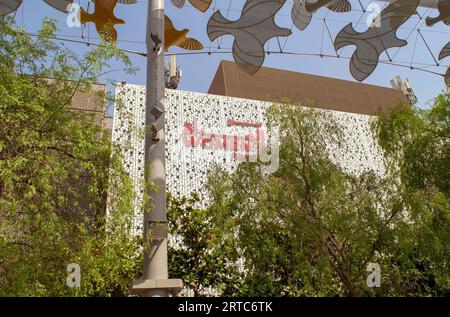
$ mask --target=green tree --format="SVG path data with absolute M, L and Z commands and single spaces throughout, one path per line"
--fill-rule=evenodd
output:
M 380 116 L 378 120 L 373 122 L 372 128 L 384 153 L 391 174 L 396 176 L 400 183 L 398 188 L 405 200 L 405 207 L 410 211 L 411 219 L 403 225 L 408 228 L 407 235 L 402 249 L 398 249 L 394 255 L 396 259 L 395 264 L 403 269 L 399 271 L 404 281 L 403 285 L 408 295 L 448 295 L 450 291 L 450 137 L 450 95 L 448 91 L 436 97 L 432 107 L 428 109 L 423 109 L 401 105 L 393 109 L 389 116 Z
M 278 172 L 271 174 L 261 174 L 260 163 L 242 163 L 234 173 L 227 173 L 219 168 L 212 173 L 209 183 L 213 203 L 210 208 L 211 218 L 221 237 L 233 238 L 243 261 L 243 287 L 238 295 L 267 296 L 355 296 L 449 295 L 450 282 L 449 268 L 450 248 L 450 203 L 448 195 L 448 119 L 448 95 L 438 98 L 435 106 L 427 112 L 400 106 L 389 116 L 374 121 L 375 135 L 386 155 L 385 159 L 388 172 L 383 176 L 370 171 L 357 176 L 349 174 L 330 160 L 327 144 L 331 141 L 339 147 L 342 143 L 342 127 L 328 113 L 296 106 L 273 105 L 268 114 L 268 123 L 279 127 L 281 139 Z M 381 269 L 381 287 L 369 287 L 367 282 L 369 263 L 378 263 Z M 415 161 L 425 156 L 427 161 Z
M 422 190 L 427 188 L 434 187 L 448 197 L 450 193 L 450 147 L 449 143 L 450 131 L 450 92 L 442 94 L 435 98 L 433 107 L 429 109 L 424 109 L 402 105 L 394 108 L 388 116 L 381 115 L 378 120 L 374 122 L 372 129 L 378 137 L 379 144 L 383 149 L 390 166 L 397 168 L 403 184 L 410 190 Z
M 134 193 L 131 181 L 123 170 L 119 151 L 111 146 L 106 134 L 91 115 L 69 109 L 75 94 L 94 94 L 101 100 L 110 99 L 107 95 L 94 91 L 92 85 L 109 69 L 111 60 L 122 60 L 127 71 L 133 71 L 129 59 L 114 46 L 106 43 L 79 56 L 53 39 L 56 29 L 54 20 L 45 20 L 37 37 L 28 36 L 24 30 L 14 28 L 12 20 L 7 18 L 0 35 L 0 296 L 64 296 L 68 295 L 85 296 L 107 296 L 127 294 L 130 282 L 139 275 L 140 257 L 142 246 L 142 240 L 129 234 L 132 224 Z M 66 266 L 71 263 L 78 263 L 81 268 L 81 288 L 69 288 L 66 284 Z
M 176 197 L 169 194 L 168 199 L 168 212 L 170 240 L 169 247 L 169 275 L 178 277 L 183 279 L 185 288 L 191 290 L 193 297 L 219 295 L 231 295 L 236 293 L 240 286 L 240 277 L 236 263 L 233 259 L 237 258 L 236 250 L 231 239 L 216 239 L 214 226 L 207 210 L 198 207 L 201 198 L 195 193 L 188 197 Z

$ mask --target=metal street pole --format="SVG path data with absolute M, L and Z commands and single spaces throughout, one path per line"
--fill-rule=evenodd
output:
M 149 188 L 148 192 L 152 198 L 153 206 L 152 210 L 144 210 L 144 239 L 151 235 L 151 248 L 144 250 L 144 268 L 143 279 L 134 281 L 132 288 L 133 292 L 141 294 L 146 297 L 166 297 L 171 293 L 175 293 L 182 289 L 182 281 L 178 279 L 168 279 L 167 234 L 166 191 L 165 152 L 165 126 L 164 91 L 165 87 L 164 72 L 164 0 L 148 0 L 148 7 L 146 41 L 147 45 L 147 75 L 146 98 L 146 122 L 145 145 L 145 179 L 147 184 L 153 183 L 157 185 L 158 192 Z

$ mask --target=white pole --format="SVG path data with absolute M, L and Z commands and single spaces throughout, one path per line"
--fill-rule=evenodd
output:
M 165 85 L 164 76 L 164 0 L 148 0 L 147 29 L 146 37 L 147 45 L 147 75 L 146 98 L 146 122 L 145 145 L 145 179 L 147 184 L 154 183 L 158 188 L 158 192 L 149 188 L 148 192 L 152 200 L 152 206 L 146 206 L 144 212 L 144 238 L 151 234 L 151 248 L 144 251 L 144 268 L 143 279 L 133 282 L 133 291 L 148 297 L 167 297 L 170 291 L 175 292 L 180 290 L 182 286 L 182 281 L 178 279 L 168 279 L 167 234 L 166 191 L 165 152 L 165 134 L 164 127 L 165 123 L 164 94 Z
M 154 232 L 156 226 L 162 226 L 165 231 L 167 220 L 166 214 L 165 171 L 165 151 L 164 120 L 165 116 L 164 101 L 164 51 L 162 46 L 164 39 L 164 0 L 153 0 L 148 2 L 148 14 L 146 39 L 147 45 L 147 76 L 146 99 L 146 127 L 147 131 L 145 135 L 145 165 L 146 183 L 152 182 L 158 186 L 160 192 L 149 191 L 154 207 L 152 212 L 144 211 L 144 235 L 152 234 L 152 245 L 150 250 L 144 254 L 144 278 L 154 280 L 168 280 L 167 255 L 167 239 L 155 239 Z M 168 297 L 168 289 L 151 289 L 145 292 L 144 296 L 159 296 Z

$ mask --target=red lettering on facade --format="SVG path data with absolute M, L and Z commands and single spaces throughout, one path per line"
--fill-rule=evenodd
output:
M 188 122 L 184 122 L 183 137 L 182 135 L 185 146 L 194 148 L 200 146 L 204 149 L 218 149 L 233 152 L 233 157 L 238 158 L 253 158 L 257 155 L 249 153 L 253 151 L 256 152 L 260 147 L 264 146 L 265 138 L 264 132 L 260 128 L 263 123 L 255 122 L 241 122 L 230 119 L 228 119 L 227 124 L 229 126 L 236 125 L 256 128 L 256 134 L 236 135 L 231 135 L 207 132 L 202 129 L 198 129 L 197 122 L 195 119 L 192 123 Z

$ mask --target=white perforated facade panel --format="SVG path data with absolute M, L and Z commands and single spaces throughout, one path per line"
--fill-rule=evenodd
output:
M 246 149 L 222 148 L 218 141 L 218 135 L 235 136 L 255 135 L 259 131 L 263 143 L 267 143 L 270 135 L 266 128 L 265 111 L 272 103 L 252 100 L 173 90 L 166 90 L 166 160 L 167 190 L 175 195 L 187 195 L 195 191 L 206 197 L 205 185 L 209 168 L 216 162 L 232 172 L 239 162 L 233 156 L 245 153 Z M 145 86 L 125 84 L 116 87 L 116 97 L 121 98 L 123 106 L 116 106 L 113 124 L 113 142 L 124 145 L 128 143 L 132 146 L 125 151 L 125 165 L 134 180 L 138 191 L 143 192 L 140 183 L 143 177 L 144 147 L 142 134 L 138 131 L 144 127 L 145 115 Z M 382 158 L 370 131 L 369 122 L 371 117 L 363 115 L 326 110 L 318 110 L 329 112 L 341 124 L 344 132 L 344 144 L 339 146 L 329 144 L 330 158 L 349 172 L 357 174 L 368 169 L 375 170 L 379 175 L 384 173 Z M 212 141 L 203 147 L 200 143 L 192 145 L 189 138 L 182 136 L 188 126 L 195 123 L 197 130 L 215 134 Z M 142 218 L 141 214 L 136 214 L 137 222 Z M 251 155 L 254 150 L 248 149 Z M 243 124 L 231 124 L 235 122 Z M 257 124 L 261 125 L 258 129 Z

